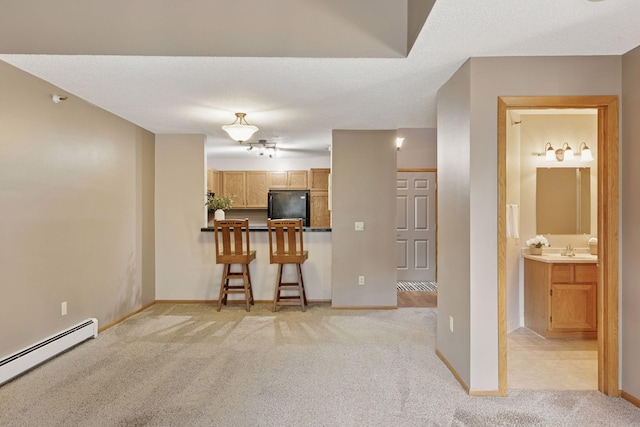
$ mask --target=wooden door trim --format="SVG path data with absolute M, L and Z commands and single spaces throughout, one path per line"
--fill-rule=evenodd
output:
M 498 97 L 498 276 L 498 372 L 499 392 L 502 396 L 507 394 L 507 382 L 506 255 L 506 119 L 507 111 L 513 109 L 558 108 L 595 108 L 598 112 L 598 252 L 599 256 L 597 308 L 598 340 L 598 388 L 602 393 L 616 397 L 620 395 L 618 374 L 619 370 L 618 323 L 619 314 L 618 295 L 618 259 L 619 190 L 618 175 L 619 125 L 618 96 L 554 96 L 552 97 Z

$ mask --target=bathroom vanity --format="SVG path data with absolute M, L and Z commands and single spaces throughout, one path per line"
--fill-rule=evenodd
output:
M 587 254 L 571 257 L 554 254 L 532 255 L 523 253 L 524 261 L 524 318 L 526 327 L 546 338 L 597 338 L 597 290 L 598 276 L 597 257 Z

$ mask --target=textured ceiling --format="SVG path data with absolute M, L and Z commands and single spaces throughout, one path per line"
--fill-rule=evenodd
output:
M 355 58 L 179 56 L 136 56 L 26 55 L 2 52 L 1 59 L 59 86 L 67 93 L 84 99 L 156 133 L 199 133 L 207 135 L 209 150 L 216 155 L 235 157 L 246 155 L 245 151 L 221 132 L 220 125 L 232 123 L 236 111 L 246 112 L 248 121 L 261 129 L 254 138 L 280 142 L 280 146 L 303 150 L 308 154 L 325 153 L 330 143 L 332 129 L 388 129 L 436 127 L 435 99 L 437 91 L 466 59 L 476 56 L 604 55 L 620 55 L 640 45 L 640 0 L 606 0 L 598 3 L 585 0 L 437 0 L 407 58 Z M 251 38 L 244 40 L 225 40 L 225 47 L 237 43 L 257 44 Z M 329 0 L 314 0 L 319 4 Z

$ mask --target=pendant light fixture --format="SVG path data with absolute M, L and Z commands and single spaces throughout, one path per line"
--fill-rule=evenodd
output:
M 234 140 L 241 143 L 247 140 L 257 131 L 258 131 L 258 127 L 248 123 L 245 118 L 246 114 L 238 112 L 239 113 L 235 113 L 236 119 L 232 124 L 228 125 L 223 125 L 222 129 Z

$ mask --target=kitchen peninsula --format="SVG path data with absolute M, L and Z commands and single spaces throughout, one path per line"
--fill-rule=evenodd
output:
M 302 267 L 307 297 L 311 302 L 318 301 L 331 301 L 331 228 L 304 227 L 303 232 L 304 249 L 309 252 L 309 257 Z M 272 301 L 276 280 L 277 264 L 270 265 L 268 235 L 266 225 L 250 225 L 250 249 L 256 251 L 256 260 L 249 265 L 255 301 Z M 283 272 L 285 281 L 295 281 L 295 271 L 294 266 L 286 265 Z M 213 226 L 200 228 L 205 238 L 214 248 Z M 214 276 L 216 279 L 215 286 L 219 286 L 222 273 L 222 265 L 215 264 L 215 256 L 211 261 L 215 268 Z M 229 296 L 230 299 L 239 298 L 235 296 Z M 239 266 L 232 266 L 236 270 Z
M 303 241 L 305 250 L 309 252 L 309 257 L 302 267 L 307 297 L 310 301 L 331 301 L 331 217 L 329 209 L 329 168 L 316 168 L 288 170 L 219 170 L 207 168 L 207 192 L 219 195 L 224 195 L 233 199 L 234 203 L 233 207 L 226 211 L 226 219 L 248 219 L 250 232 L 250 248 L 256 251 L 256 259 L 249 266 L 254 296 L 257 301 L 272 301 L 276 281 L 277 265 L 270 265 L 268 235 L 266 226 L 270 201 L 270 192 L 304 191 L 308 201 L 306 215 L 310 223 L 310 227 L 304 227 Z M 215 264 L 215 248 L 213 221 L 213 212 L 209 210 L 205 227 L 201 228 L 201 242 L 211 250 L 210 260 L 213 267 L 213 278 L 211 285 L 215 290 L 216 297 L 222 274 L 222 265 Z M 294 266 L 285 265 L 283 273 L 285 281 L 296 281 Z M 231 268 L 237 271 L 238 265 Z M 239 297 L 231 295 L 230 299 Z

